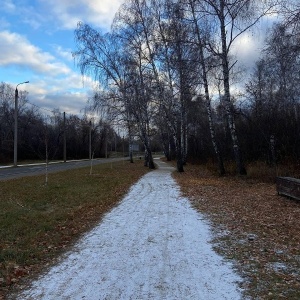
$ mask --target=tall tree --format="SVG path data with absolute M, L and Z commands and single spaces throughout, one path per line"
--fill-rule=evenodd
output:
M 269 1 L 260 1 L 238 0 L 234 1 L 224 0 L 202 0 L 201 3 L 204 14 L 206 18 L 215 24 L 215 42 L 208 45 L 211 52 L 215 55 L 220 58 L 222 67 L 223 79 L 223 91 L 224 95 L 223 100 L 226 112 L 227 119 L 232 141 L 234 154 L 238 173 L 242 175 L 247 173 L 246 172 L 242 156 L 237 131 L 234 113 L 234 109 L 230 91 L 230 71 L 234 65 L 230 63 L 230 56 L 232 45 L 237 39 L 239 37 L 256 24 L 262 17 L 271 12 L 275 4 L 267 3 Z
M 131 38 L 137 38 L 137 43 L 130 44 L 124 31 L 121 39 L 119 35 L 114 33 L 103 35 L 98 32 L 87 25 L 79 23 L 75 33 L 76 38 L 78 45 L 78 49 L 73 55 L 78 58 L 78 62 L 82 72 L 92 72 L 103 85 L 103 87 L 109 89 L 112 84 L 116 91 L 120 95 L 119 99 L 115 97 L 110 100 L 117 100 L 120 104 L 121 111 L 130 131 L 132 117 L 134 117 L 135 121 L 139 128 L 140 135 L 148 154 L 149 164 L 149 168 L 154 168 L 153 158 L 152 157 L 150 141 L 148 134 L 148 130 L 150 119 L 150 113 L 151 107 L 149 99 L 146 95 L 144 74 L 140 73 L 144 71 L 142 46 L 138 35 L 134 35 L 134 31 L 127 32 Z M 139 89 L 139 94 L 135 93 L 137 88 Z M 136 100 L 137 95 L 142 102 Z M 135 51 L 130 53 L 130 48 Z
M 126 2 L 119 13 L 116 24 L 122 36 L 130 37 L 132 45 L 139 42 L 142 47 L 143 67 L 151 72 L 153 87 L 152 94 L 154 94 L 156 104 L 159 107 L 157 111 L 164 115 L 166 122 L 162 131 L 167 131 L 169 136 L 173 137 L 176 147 L 177 167 L 178 171 L 183 171 L 183 164 L 185 163 L 187 154 L 187 110 L 186 105 L 190 98 L 190 90 L 192 83 L 193 72 L 191 67 L 193 64 L 190 60 L 191 47 L 187 43 L 183 37 L 189 34 L 189 30 L 184 24 L 180 0 L 177 4 L 172 1 L 131 0 Z
M 206 51 L 205 44 L 206 46 L 208 40 L 211 33 L 210 26 L 204 22 L 202 14 L 198 10 L 199 6 L 196 1 L 191 0 L 187 0 L 188 8 L 190 12 L 190 16 L 194 31 L 194 40 L 197 46 L 199 53 L 199 64 L 201 83 L 204 89 L 204 94 L 206 110 L 208 118 L 210 134 L 215 154 L 217 158 L 218 163 L 219 173 L 221 175 L 225 174 L 225 169 L 224 167 L 222 155 L 219 149 L 218 143 L 216 137 L 214 121 L 213 120 L 211 102 L 209 88 L 209 70 L 212 69 L 215 62 L 211 59 L 209 55 L 205 55 Z

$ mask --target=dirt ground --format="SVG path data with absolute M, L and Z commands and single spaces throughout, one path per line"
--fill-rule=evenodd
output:
M 253 299 L 300 299 L 300 201 L 294 200 L 277 195 L 275 184 L 247 178 L 231 176 L 218 177 L 203 167 L 189 164 L 185 169 L 184 174 L 174 173 L 174 177 L 181 187 L 183 194 L 190 199 L 194 207 L 206 215 L 214 227 L 216 237 L 214 241 L 215 249 L 228 259 L 237 261 L 236 267 L 244 280 L 243 286 L 246 295 Z

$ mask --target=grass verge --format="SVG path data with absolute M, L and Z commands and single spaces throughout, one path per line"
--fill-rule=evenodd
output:
M 98 222 L 102 216 L 118 203 L 126 193 L 131 185 L 149 170 L 143 166 L 143 161 L 138 160 L 133 164 L 121 162 L 102 164 L 93 167 L 93 174 L 89 175 L 90 167 L 49 174 L 48 186 L 44 184 L 45 180 L 44 175 L 31 177 L 25 177 L 18 179 L 6 181 L 0 181 L 1 192 L 0 197 L 0 299 L 9 294 L 12 289 L 21 284 L 23 278 L 35 274 L 44 267 L 52 263 L 58 255 L 70 247 L 79 236 Z
M 219 177 L 203 166 L 195 165 L 187 165 L 184 173 L 174 173 L 174 177 L 181 187 L 183 194 L 189 198 L 196 209 L 205 214 L 211 222 L 215 232 L 213 244 L 217 252 L 233 262 L 244 279 L 242 286 L 245 298 L 256 299 L 300 299 L 300 202 L 278 196 L 276 192 L 275 185 L 270 179 L 266 182 L 256 178 L 254 173 L 249 177 L 241 177 L 231 176 Z

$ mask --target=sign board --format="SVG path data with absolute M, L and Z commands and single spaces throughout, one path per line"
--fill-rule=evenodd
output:
M 134 151 L 138 152 L 139 150 L 139 144 L 137 144 L 133 143 L 129 145 L 129 152 L 131 148 L 132 151 Z

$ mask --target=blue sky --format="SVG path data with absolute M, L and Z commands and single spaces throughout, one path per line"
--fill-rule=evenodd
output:
M 19 86 L 19 89 L 29 91 L 29 101 L 43 108 L 52 109 L 57 108 L 61 111 L 65 111 L 69 113 L 80 114 L 86 103 L 87 99 L 95 84 L 91 78 L 82 79 L 79 69 L 75 65 L 71 52 L 77 49 L 74 40 L 74 32 L 77 23 L 81 21 L 89 24 L 93 27 L 104 31 L 108 31 L 115 13 L 121 5 L 122 0 L 1 0 L 0 11 L 0 82 L 11 84 L 14 88 L 19 82 L 30 81 L 30 83 Z

